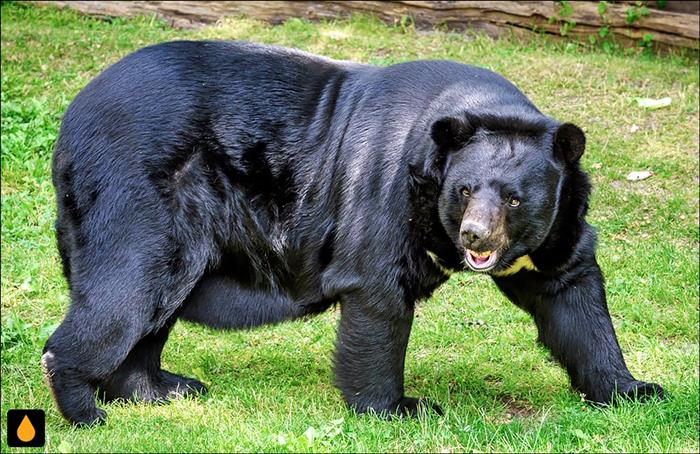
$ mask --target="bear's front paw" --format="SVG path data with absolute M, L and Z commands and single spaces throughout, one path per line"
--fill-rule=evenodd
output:
M 391 416 L 408 417 L 415 417 L 420 413 L 426 413 L 431 411 L 440 416 L 444 414 L 441 408 L 437 405 L 424 398 L 403 397 L 395 408 L 391 413 Z
M 623 398 L 629 400 L 633 400 L 644 403 L 653 400 L 664 400 L 664 393 L 663 389 L 660 385 L 653 383 L 649 383 L 635 380 L 627 385 L 618 392 L 618 395 Z
M 605 406 L 618 404 L 624 401 L 636 401 L 642 403 L 648 402 L 652 400 L 663 400 L 664 396 L 663 388 L 657 384 L 633 380 L 623 384 L 618 383 L 617 388 L 611 391 L 585 394 L 585 398 L 589 403 Z
M 380 406 L 371 404 L 351 403 L 350 407 L 359 414 L 369 413 L 386 419 L 408 417 L 415 417 L 422 413 L 433 412 L 440 416 L 444 415 L 442 409 L 437 405 L 424 398 L 403 397 L 393 404 L 388 405 L 384 404 Z

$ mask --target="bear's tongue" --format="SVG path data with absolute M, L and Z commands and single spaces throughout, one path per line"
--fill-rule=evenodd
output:
M 467 250 L 467 260 L 474 269 L 478 269 L 487 268 L 493 264 L 496 254 L 492 251 L 478 252 L 470 250 Z
M 475 264 L 480 266 L 487 262 L 490 257 L 490 254 L 484 257 L 475 256 L 472 254 L 471 253 L 472 260 L 473 260 Z

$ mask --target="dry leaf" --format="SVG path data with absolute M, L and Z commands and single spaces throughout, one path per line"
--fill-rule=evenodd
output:
M 644 180 L 648 178 L 654 174 L 650 171 L 633 171 L 628 174 L 626 178 L 629 181 L 639 181 Z
M 657 109 L 669 106 L 672 102 L 672 98 L 668 97 L 665 97 L 660 99 L 642 98 L 635 98 L 637 104 L 641 107 L 649 109 Z

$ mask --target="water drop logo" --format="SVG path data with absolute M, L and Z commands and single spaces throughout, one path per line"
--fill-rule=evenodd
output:
M 7 414 L 7 444 L 11 447 L 42 447 L 45 443 L 45 414 L 43 410 L 26 410 L 19 409 L 15 410 L 9 410 Z
M 27 443 L 34 439 L 36 432 L 26 413 L 20 424 L 17 430 L 17 436 L 21 442 Z

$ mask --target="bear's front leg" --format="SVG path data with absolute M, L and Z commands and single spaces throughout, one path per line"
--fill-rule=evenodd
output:
M 607 404 L 619 396 L 645 400 L 652 396 L 663 397 L 663 390 L 659 385 L 640 381 L 633 378 L 626 365 L 619 346 L 608 310 L 601 271 L 593 256 L 581 260 L 576 266 L 559 275 L 546 275 L 533 271 L 522 271 L 512 276 L 493 278 L 500 289 L 514 302 L 532 315 L 538 328 L 540 342 L 549 348 L 555 358 L 566 368 L 573 387 L 584 394 L 586 399 L 593 402 Z
M 404 375 L 404 361 L 413 318 L 413 310 L 408 308 L 395 315 L 388 315 L 388 311 L 375 310 L 378 302 L 359 296 L 344 298 L 341 307 L 341 317 L 339 325 L 334 366 L 336 377 L 336 385 L 341 391 L 347 404 L 359 413 L 371 411 L 384 416 L 415 416 L 421 406 L 430 409 L 442 415 L 439 407 L 424 400 L 405 396 L 403 383 Z

